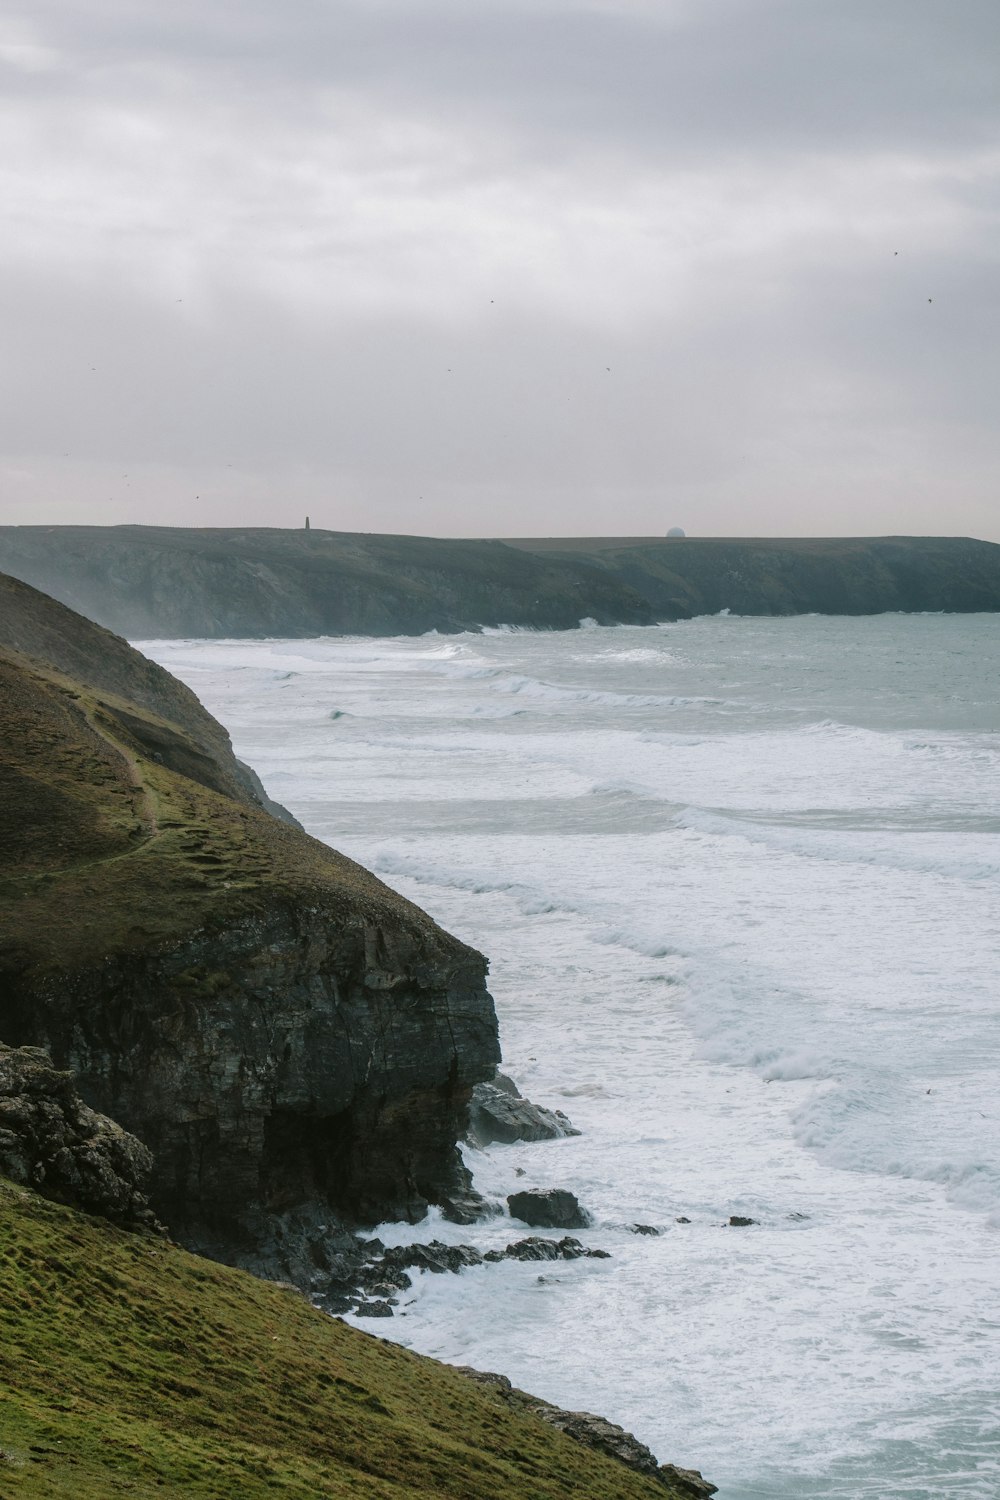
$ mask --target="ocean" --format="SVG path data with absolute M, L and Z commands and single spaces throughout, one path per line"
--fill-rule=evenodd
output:
M 544 1265 L 507 1262 L 417 1279 L 394 1318 L 362 1326 L 428 1355 L 496 1371 L 559 1405 L 599 1412 L 635 1432 L 663 1460 L 700 1468 L 727 1500 L 994 1500 L 1000 1490 L 1000 977 L 1000 744 L 997 737 L 1000 615 L 703 619 L 654 627 L 368 639 L 144 642 L 139 647 L 186 681 L 230 730 L 237 751 L 312 833 L 363 863 L 489 957 L 506 1069 L 534 1102 L 564 1110 L 583 1133 L 571 1139 L 466 1153 L 478 1188 L 495 1200 L 528 1185 L 570 1187 L 595 1220 L 580 1236 L 613 1258 Z M 382 1226 L 387 1243 L 435 1237 L 493 1247 L 529 1232 L 503 1220 L 461 1229 L 433 1215 L 422 1226 Z

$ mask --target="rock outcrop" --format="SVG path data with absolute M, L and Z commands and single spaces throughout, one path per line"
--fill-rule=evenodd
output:
M 201 529 L 158 527 L 21 527 L 0 527 L 0 567 L 131 638 L 192 636 L 288 637 L 351 633 L 385 635 L 464 630 L 505 623 L 534 628 L 571 628 L 587 616 L 602 624 L 642 624 L 731 610 L 734 614 L 771 615 L 1000 610 L 1000 545 L 962 537 L 779 538 L 535 538 L 504 542 L 275 529 Z
M 573 1193 L 564 1189 L 529 1189 L 509 1195 L 507 1201 L 510 1215 L 534 1227 L 565 1228 L 580 1228 L 589 1226 L 591 1219 Z
M 509 1144 L 519 1141 L 528 1142 L 557 1139 L 580 1134 L 564 1113 L 533 1104 L 522 1096 L 513 1081 L 499 1072 L 493 1080 L 475 1085 L 472 1095 L 467 1139 L 470 1145 L 481 1148 L 494 1142 Z
M 592 1413 L 566 1410 L 516 1389 L 506 1377 L 460 1365 L 459 1372 L 493 1394 L 496 1399 L 510 1410 L 530 1413 L 582 1444 L 623 1464 L 637 1473 L 660 1484 L 679 1500 L 706 1500 L 717 1492 L 717 1487 L 704 1479 L 699 1471 L 668 1464 L 661 1465 L 648 1447 L 618 1425 Z
M 152 1156 L 143 1144 L 111 1120 L 94 1112 L 83 1103 L 69 1074 L 55 1070 L 46 1052 L 35 1048 L 14 1049 L 0 1044 L 0 1176 L 39 1192 L 42 1196 L 130 1228 L 162 1233 L 145 1193 L 152 1166 Z
M 461 1198 L 469 1183 L 455 1144 L 465 1130 L 471 1088 L 494 1073 L 499 1053 L 485 960 L 357 865 L 267 813 L 239 774 L 224 732 L 177 683 L 107 633 L 20 585 L 7 583 L 0 636 L 0 704 L 9 740 L 0 785 L 0 840 L 8 855 L 0 880 L 0 1035 L 9 1046 L 45 1046 L 58 1069 L 71 1071 L 86 1103 L 136 1134 L 154 1154 L 150 1201 L 177 1237 L 216 1255 L 286 1278 L 335 1221 L 421 1216 L 429 1203 Z M 52 652 L 47 662 L 13 647 L 15 642 Z

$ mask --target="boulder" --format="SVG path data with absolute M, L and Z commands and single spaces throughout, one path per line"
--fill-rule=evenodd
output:
M 509 1195 L 507 1201 L 510 1215 L 534 1227 L 561 1228 L 586 1228 L 591 1222 L 589 1214 L 582 1208 L 574 1194 L 564 1189 L 531 1189 Z
M 479 1083 L 473 1088 L 469 1111 L 468 1142 L 474 1146 L 483 1147 L 495 1142 L 506 1144 L 556 1139 L 580 1134 L 562 1111 L 554 1111 L 534 1104 L 522 1097 L 512 1079 L 498 1073 L 492 1082 Z
M 483 1255 L 471 1245 L 448 1245 L 438 1241 L 432 1241 L 426 1244 L 419 1243 L 391 1248 L 385 1251 L 380 1266 L 395 1270 L 413 1268 L 438 1273 L 451 1272 L 456 1273 L 464 1267 L 482 1264 Z
M 162 1233 L 144 1191 L 153 1163 L 151 1154 L 141 1141 L 83 1103 L 69 1073 L 55 1069 L 47 1053 L 38 1047 L 12 1048 L 0 1044 L 0 1174 L 53 1200 L 109 1220 L 124 1227 Z
M 393 1316 L 393 1307 L 389 1301 L 381 1299 L 360 1302 L 355 1309 L 356 1316 L 381 1318 Z
M 539 1237 L 530 1237 L 509 1245 L 504 1253 L 504 1257 L 521 1261 L 551 1261 L 561 1258 L 557 1242 Z

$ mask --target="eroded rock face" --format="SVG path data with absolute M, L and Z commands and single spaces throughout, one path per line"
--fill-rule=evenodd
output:
M 153 1159 L 144 1145 L 114 1122 L 88 1108 L 79 1097 L 70 1075 L 56 1069 L 43 1049 L 0 1046 L 0 1174 L 60 1203 L 109 1219 L 125 1227 L 162 1232 L 144 1194 Z
M 267 913 L 193 936 L 164 953 L 111 958 L 98 970 L 65 977 L 57 990 L 44 985 L 13 1010 L 15 1029 L 50 1047 L 59 1065 L 72 1071 L 88 1100 L 139 1134 L 154 1155 L 153 1201 L 174 1232 L 192 1242 L 250 1244 L 264 1232 L 259 1217 L 319 1204 L 317 1212 L 369 1223 L 387 1216 L 419 1219 L 429 1203 L 461 1188 L 466 1177 L 455 1144 L 463 1131 L 471 1084 L 496 1064 L 496 1021 L 478 953 L 410 931 L 366 925 L 315 906 L 276 901 Z
M 581 1134 L 562 1111 L 554 1111 L 534 1104 L 522 1096 L 513 1081 L 499 1073 L 494 1080 L 475 1085 L 472 1095 L 467 1139 L 471 1145 L 482 1147 L 495 1142 L 509 1144 L 518 1141 L 530 1142 L 555 1139 Z

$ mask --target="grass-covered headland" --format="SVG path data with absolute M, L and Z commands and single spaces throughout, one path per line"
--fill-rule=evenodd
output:
M 571 1496 L 602 1500 L 661 1499 L 680 1494 L 582 1446 L 534 1417 L 513 1411 L 459 1373 L 330 1319 L 292 1291 L 188 1254 L 168 1242 L 125 1232 L 0 1181 L 0 1496 L 30 1500 L 102 1500 L 182 1494 L 196 1500 L 253 1500 L 257 1497 L 398 1497 L 402 1500 L 541 1500 Z
M 104 1500 L 172 1495 L 208 1500 L 395 1498 L 399 1500 L 702 1499 L 712 1486 L 665 1465 L 615 1426 L 473 1378 L 332 1320 L 284 1280 L 319 1293 L 335 1271 L 330 1249 L 359 1222 L 419 1215 L 429 1202 L 472 1201 L 456 1149 L 473 1083 L 492 1076 L 499 1052 L 484 959 L 363 870 L 268 811 L 223 731 L 188 690 L 119 639 L 20 582 L 0 576 L 0 1166 L 0 1375 L 0 1500 Z M 157 1234 L 159 1218 L 189 1251 Z

